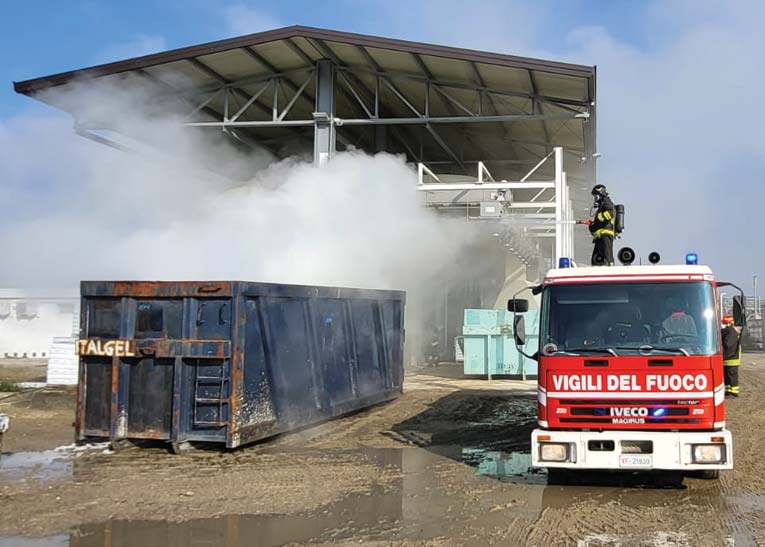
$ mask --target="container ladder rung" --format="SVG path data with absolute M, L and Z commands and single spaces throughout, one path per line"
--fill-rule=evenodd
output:
M 221 369 L 221 376 L 212 377 L 206 376 L 200 376 L 198 372 L 199 369 L 195 367 L 194 397 L 193 410 L 193 421 L 194 425 L 222 427 L 227 424 L 219 420 L 222 416 L 223 406 L 226 400 L 224 396 L 224 388 L 226 380 Z M 218 404 L 218 410 L 217 416 L 219 421 L 201 421 L 197 419 L 199 404 Z M 204 387 L 217 387 L 218 391 L 219 397 L 215 398 L 209 397 L 198 397 L 200 382 L 212 382 L 217 383 L 217 386 L 208 384 Z

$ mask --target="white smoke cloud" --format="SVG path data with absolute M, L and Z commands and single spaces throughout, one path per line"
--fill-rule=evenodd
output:
M 126 81 L 112 88 L 87 84 L 54 99 L 77 113 L 78 119 L 107 126 L 152 144 L 152 152 L 124 153 L 80 138 L 72 133 L 71 121 L 57 116 L 19 117 L 0 125 L 0 200 L 14 206 L 0 218 L 0 246 L 4 254 L 0 267 L 0 286 L 75 286 L 81 279 L 227 279 L 384 288 L 413 288 L 450 262 L 466 237 L 464 226 L 456 227 L 420 206 L 415 173 L 401 158 L 386 154 L 371 156 L 358 152 L 342 153 L 322 169 L 298 160 L 277 162 L 264 151 L 245 153 L 222 141 L 220 131 L 198 132 L 181 126 L 171 107 L 158 117 L 155 106 L 143 92 Z M 243 181 L 210 174 L 223 168 Z

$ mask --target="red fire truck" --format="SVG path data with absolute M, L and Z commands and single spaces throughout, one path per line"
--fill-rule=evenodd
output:
M 513 298 L 507 308 L 514 313 L 516 343 L 524 354 L 539 361 L 538 398 L 538 428 L 532 432 L 532 465 L 553 471 L 566 469 L 647 470 L 695 471 L 708 478 L 717 478 L 720 470 L 733 468 L 731 433 L 725 428 L 725 395 L 721 349 L 721 315 L 717 288 L 734 284 L 717 282 L 709 267 L 698 265 L 696 255 L 687 255 L 685 265 L 668 265 L 597 267 L 576 267 L 567 259 L 561 259 L 559 267 L 548 272 L 542 284 L 531 290 L 541 298 L 539 347 L 532 356 L 525 346 L 525 327 L 522 313 L 528 310 L 528 300 Z M 734 298 L 734 318 L 737 325 L 744 326 L 743 294 Z

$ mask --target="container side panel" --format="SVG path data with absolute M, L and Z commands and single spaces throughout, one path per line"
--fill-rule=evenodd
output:
M 383 329 L 385 333 L 387 344 L 389 360 L 389 365 L 388 370 L 390 377 L 391 385 L 395 387 L 401 387 L 403 382 L 403 328 L 402 307 L 401 302 L 397 301 L 387 300 L 380 303 L 382 309 L 383 321 Z
M 403 378 L 403 292 L 232 282 L 166 283 L 148 282 L 82 283 L 83 305 L 82 337 L 97 340 L 95 345 L 85 344 L 81 359 L 82 405 L 78 420 L 79 436 L 225 442 L 230 448 L 355 411 L 398 396 Z M 115 341 L 125 341 L 127 345 L 114 346 Z
M 324 393 L 331 406 L 348 401 L 354 397 L 352 379 L 351 365 L 348 353 L 348 334 L 344 321 L 344 301 L 336 299 L 323 299 L 314 301 L 314 322 L 316 331 L 318 347 L 318 358 L 321 368 L 324 385 Z
M 228 340 L 231 335 L 231 326 L 232 304 L 230 299 L 195 299 L 195 320 L 196 338 L 203 340 Z
M 301 422 L 316 409 L 315 394 L 311 369 L 310 339 L 306 317 L 306 303 L 304 299 L 265 298 L 264 303 L 264 314 L 268 328 L 268 347 L 274 400 L 278 419 L 288 423 Z
M 174 380 L 174 359 L 143 358 L 138 360 L 128 360 L 122 361 L 129 364 L 130 369 L 128 395 L 128 432 L 129 436 L 152 438 L 170 438 L 172 419 L 172 399 Z
M 248 298 L 246 302 L 246 330 L 243 399 L 240 403 L 241 422 L 244 426 L 275 422 L 276 416 L 271 391 L 263 332 L 261 325 L 260 304 L 260 299 Z
M 378 302 L 367 300 L 353 300 L 351 304 L 351 312 L 357 356 L 358 370 L 358 391 L 362 396 L 381 391 L 385 387 L 384 376 L 384 356 L 382 350 L 382 337 L 379 324 L 376 317 Z
M 84 426 L 84 432 L 89 435 L 98 435 L 109 436 L 111 417 L 111 394 L 112 376 L 111 357 L 88 357 L 84 362 L 86 388 Z

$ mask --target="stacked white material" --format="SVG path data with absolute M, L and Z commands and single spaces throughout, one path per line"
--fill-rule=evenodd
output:
M 463 348 L 464 344 L 464 338 L 459 336 L 454 339 L 455 358 L 455 362 L 464 362 L 464 352 Z
M 78 320 L 76 309 L 79 303 L 78 291 L 74 289 L 8 289 L 0 288 L 0 357 L 17 358 L 47 358 L 52 337 L 77 336 L 72 331 L 74 321 Z
M 51 344 L 49 353 L 46 382 L 50 385 L 76 385 L 78 382 L 78 358 L 75 350 L 77 338 L 72 337 L 54 337 Z

